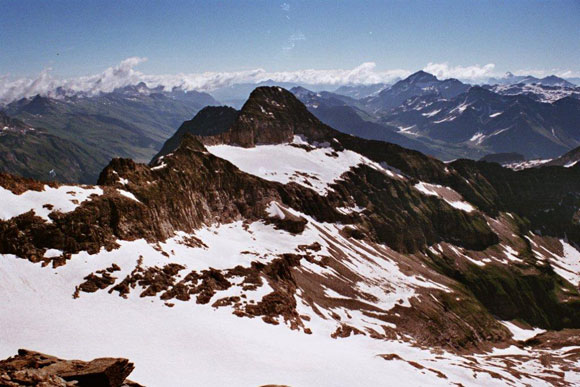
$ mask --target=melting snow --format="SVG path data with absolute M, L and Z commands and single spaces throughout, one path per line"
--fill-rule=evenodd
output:
M 273 201 L 273 203 L 272 201 L 266 210 L 266 211 L 270 217 L 273 217 L 281 219 L 285 219 L 286 216 L 282 210 L 277 202 Z
M 77 208 L 79 204 L 89 199 L 92 194 L 100 195 L 104 194 L 101 188 L 88 188 L 77 186 L 61 186 L 57 188 L 52 188 L 45 184 L 44 191 L 37 191 L 29 190 L 19 195 L 14 194 L 10 191 L 0 186 L 0 201 L 2 204 L 0 207 L 0 218 L 5 220 L 33 210 L 36 215 L 46 220 L 51 221 L 48 216 L 52 211 L 59 211 L 65 213 L 70 212 Z
M 563 251 L 562 257 L 556 257 L 552 255 L 551 263 L 555 272 L 575 286 L 580 286 L 580 252 L 571 245 L 565 241 L 561 240 Z
M 135 201 L 140 202 L 135 196 L 133 193 L 121 189 L 117 189 L 118 192 L 122 195 L 126 197 Z
M 158 170 L 166 167 L 168 165 L 164 162 L 160 163 L 160 164 L 150 168 L 152 170 Z
M 295 182 L 309 188 L 313 189 L 322 195 L 326 194 L 332 189 L 328 186 L 340 178 L 342 174 L 361 164 L 365 164 L 382 171 L 393 177 L 395 175 L 387 169 L 355 152 L 347 150 L 336 152 L 325 144 L 317 144 L 321 146 L 308 150 L 289 144 L 278 144 L 276 145 L 259 145 L 253 148 L 245 148 L 228 145 L 207 146 L 208 151 L 216 156 L 231 162 L 243 171 L 271 181 L 276 181 L 284 184 Z M 305 145 L 304 139 L 295 135 L 294 144 Z
M 432 184 L 423 182 L 420 182 L 413 187 L 426 195 L 432 196 L 436 196 L 443 200 L 453 207 L 461 210 L 467 212 L 471 212 L 476 209 L 470 204 L 462 200 L 454 200 L 450 197 L 455 197 L 460 198 L 461 196 L 455 191 L 450 188 L 439 185 Z
M 511 169 L 517 171 L 529 168 L 537 167 L 542 165 L 552 160 L 553 159 L 537 159 L 535 160 L 530 160 L 522 162 L 515 163 L 505 164 L 503 166 Z
M 435 116 L 437 114 L 441 111 L 441 109 L 437 109 L 427 113 L 422 113 L 422 116 L 429 117 Z
M 529 339 L 541 333 L 547 332 L 545 330 L 538 328 L 529 329 L 525 329 L 521 328 L 514 324 L 508 321 L 500 321 L 500 323 L 509 329 L 513 336 L 514 340 L 520 341 L 524 341 Z
M 486 136 L 482 133 L 481 132 L 477 132 L 469 141 L 471 142 L 475 142 L 478 146 L 479 145 L 484 141 Z

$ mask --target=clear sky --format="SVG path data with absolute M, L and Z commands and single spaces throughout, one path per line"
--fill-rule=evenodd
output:
M 291 71 L 303 69 L 351 69 L 365 62 L 375 62 L 377 70 L 402 69 L 417 71 L 431 62 L 460 66 L 494 64 L 497 72 L 527 70 L 551 70 L 580 72 L 580 1 L 465 0 L 417 1 L 365 1 L 343 0 L 327 1 L 263 0 L 230 1 L 66 0 L 0 0 L 0 73 L 15 76 L 34 76 L 49 66 L 58 76 L 71 77 L 96 73 L 129 57 L 147 57 L 147 61 L 139 65 L 139 71 L 156 74 L 195 73 L 207 71 L 236 71 L 262 68 L 268 71 Z

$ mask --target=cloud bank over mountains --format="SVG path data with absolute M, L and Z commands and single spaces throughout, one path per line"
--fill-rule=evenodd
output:
M 277 82 L 298 83 L 308 85 L 322 85 L 337 86 L 351 84 L 363 84 L 386 83 L 408 76 L 415 71 L 396 69 L 383 71 L 377 70 L 375 62 L 366 62 L 352 69 L 338 69 L 320 70 L 310 69 L 291 71 L 271 72 L 260 68 L 251 70 L 231 72 L 215 72 L 168 74 L 156 75 L 146 74 L 134 68 L 148 59 L 139 57 L 130 57 L 98 74 L 66 79 L 59 78 L 52 75 L 52 69 L 45 69 L 35 78 L 21 78 L 15 79 L 0 75 L 0 103 L 8 103 L 15 100 L 36 95 L 55 97 L 82 95 L 92 96 L 113 91 L 115 89 L 144 82 L 150 87 L 162 86 L 166 90 L 177 88 L 189 91 L 193 90 L 210 92 L 220 88 L 242 83 L 258 83 L 269 80 Z M 465 66 L 451 66 L 447 63 L 430 63 L 422 69 L 442 79 L 454 78 L 473 83 L 485 82 L 488 78 L 501 75 L 494 72 L 495 64 Z M 559 73 L 568 77 L 579 75 L 571 71 L 563 71 Z M 542 75 L 541 70 L 534 70 L 533 75 Z

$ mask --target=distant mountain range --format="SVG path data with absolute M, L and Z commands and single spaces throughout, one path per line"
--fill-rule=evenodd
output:
M 165 92 L 161 88 L 152 89 L 142 83 L 137 85 L 118 89 L 112 92 L 93 97 L 83 96 L 52 98 L 38 96 L 13 102 L 4 108 L 6 115 L 19 120 L 24 124 L 34 128 L 42 128 L 42 142 L 37 135 L 25 141 L 23 135 L 18 136 L 19 140 L 27 145 L 8 148 L 2 154 L 2 160 L 14 158 L 17 152 L 26 152 L 29 158 L 44 154 L 43 163 L 32 164 L 23 161 L 20 171 L 26 177 L 46 178 L 49 171 L 54 170 L 56 174 L 54 178 L 59 181 L 91 183 L 95 182 L 101 169 L 114 157 L 128 157 L 143 161 L 148 160 L 159 151 L 163 143 L 183 121 L 192 118 L 203 106 L 220 104 L 207 93 L 177 91 Z M 62 149 L 74 149 L 75 163 L 59 162 Z M 16 167 L 6 160 L 0 163 L 0 170 L 11 171 Z M 8 146 L 8 139 L 15 140 L 14 136 L 4 137 L 0 141 L 0 145 Z
M 580 144 L 580 88 L 565 80 L 554 76 L 539 78 L 510 75 L 492 80 L 494 84 L 473 86 L 454 79 L 441 80 L 429 73 L 419 71 L 393 84 L 351 85 L 341 86 L 317 85 L 314 91 L 293 83 L 283 83 L 321 121 L 345 133 L 365 138 L 391 142 L 445 160 L 464 158 L 480 159 L 488 154 L 518 152 L 528 159 L 554 159 Z M 205 106 L 221 105 L 211 94 L 176 89 L 166 92 L 162 87 L 150 88 L 141 83 L 96 96 L 58 92 L 51 98 L 40 96 L 15 101 L 3 107 L 7 116 L 19 120 L 25 125 L 37 129 L 34 135 L 11 132 L 1 138 L 0 169 L 36 178 L 51 178 L 59 181 L 91 183 L 95 182 L 102 167 L 113 157 L 128 157 L 140 161 L 148 160 L 162 150 L 162 146 L 176 128 L 184 122 L 183 127 L 204 125 L 203 120 L 215 113 L 224 114 L 224 123 L 232 120 L 256 84 L 240 84 L 218 89 L 212 92 L 218 99 L 235 108 L 208 110 L 194 120 L 188 121 Z M 265 81 L 260 85 L 269 86 L 280 84 L 274 81 Z M 69 160 L 59 164 L 55 160 Z M 11 164 L 9 160 L 21 160 Z
M 542 78 L 537 78 L 531 75 L 523 76 L 514 75 L 513 73 L 507 72 L 503 77 L 499 78 L 489 78 L 488 83 L 492 85 L 497 84 L 505 85 L 520 84 L 533 84 L 545 86 L 553 86 L 566 87 L 571 88 L 576 87 L 576 85 L 562 78 L 552 75 Z
M 440 80 L 430 74 L 420 71 L 370 97 L 355 99 L 328 92 L 313 93 L 303 88 L 295 88 L 291 90 L 322 121 L 344 132 L 367 138 L 388 141 L 444 159 L 467 158 L 479 159 L 489 153 L 518 152 L 528 159 L 557 157 L 580 144 L 580 88 L 570 87 L 555 77 L 548 77 L 541 80 L 552 85 L 531 84 L 470 86 L 454 79 Z M 523 80 L 514 76 L 517 81 Z
M 444 99 L 433 96 L 422 96 L 409 100 L 404 104 L 380 117 L 383 123 L 399 127 L 401 132 L 410 135 L 419 140 L 423 138 L 448 144 L 460 145 L 465 157 L 474 158 L 485 153 L 516 152 L 523 154 L 527 158 L 554 158 L 580 144 L 580 100 L 570 97 L 566 97 L 553 103 L 541 103 L 523 95 L 503 96 L 480 87 L 474 86 L 464 93 L 450 99 Z

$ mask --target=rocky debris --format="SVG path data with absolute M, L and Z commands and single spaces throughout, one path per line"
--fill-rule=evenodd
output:
M 161 268 L 157 267 L 144 267 L 140 261 L 133 271 L 121 281 L 110 288 L 109 293 L 117 292 L 121 297 L 127 297 L 129 293 L 138 287 L 142 289 L 140 297 L 158 296 L 165 301 L 167 306 L 173 306 L 172 300 L 188 301 L 195 295 L 197 304 L 206 304 L 213 300 L 212 306 L 217 308 L 228 306 L 233 307 L 233 313 L 241 317 L 253 317 L 262 316 L 263 320 L 269 323 L 278 324 L 277 318 L 281 317 L 293 330 L 304 326 L 296 310 L 295 294 L 297 289 L 294 279 L 293 268 L 299 266 L 301 259 L 313 259 L 307 254 L 283 254 L 269 263 L 253 262 L 250 267 L 237 266 L 231 269 L 219 270 L 211 268 L 200 272 L 192 271 L 182 276 L 180 272 L 186 268 L 176 264 L 168 264 Z M 272 292 L 257 300 L 247 301 L 246 295 L 264 285 L 265 280 L 273 288 Z M 230 296 L 222 298 L 214 299 L 217 292 L 227 290 L 234 286 L 234 278 L 241 292 L 241 296 Z M 99 286 L 91 284 L 90 290 Z M 101 290 L 111 285 L 107 284 Z M 313 249 L 319 247 L 314 244 Z M 92 274 L 87 277 L 93 279 Z
M 342 324 L 337 327 L 337 328 L 335 332 L 331 334 L 331 337 L 335 339 L 338 338 L 345 338 L 351 336 L 351 334 L 356 335 L 365 335 L 365 333 L 358 329 L 354 327 L 350 326 L 346 324 Z
M 94 273 L 92 273 L 85 277 L 85 281 L 76 288 L 73 297 L 78 298 L 80 291 L 91 293 L 98 291 L 96 290 L 104 289 L 111 285 L 118 279 L 110 274 L 116 271 L 120 271 L 119 266 L 113 263 L 111 266 L 103 270 L 99 270 Z
M 71 386 L 86 387 L 139 387 L 140 385 L 125 378 L 133 371 L 134 365 L 129 360 L 121 358 L 99 358 L 91 361 L 65 360 L 38 352 L 20 349 L 17 355 L 4 360 L 0 361 L 0 386 L 7 387 L 29 386 L 50 387 L 67 387 Z
M 38 191 L 43 191 L 45 186 L 47 185 L 54 188 L 58 187 L 58 184 L 54 182 L 43 182 L 36 180 L 6 173 L 0 173 L 0 186 L 8 190 L 17 195 L 19 195 L 29 190 Z
M 270 216 L 266 219 L 266 223 L 274 224 L 275 228 L 287 231 L 293 234 L 299 234 L 303 232 L 308 221 L 302 216 L 297 216 L 282 208 L 279 210 L 283 213 L 283 217 L 276 216 L 274 217 Z

